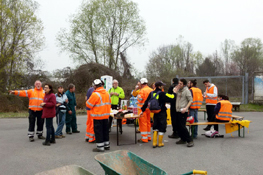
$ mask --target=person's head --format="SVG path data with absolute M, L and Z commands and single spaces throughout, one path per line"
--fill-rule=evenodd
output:
M 154 89 L 156 88 L 155 83 L 154 81 L 151 85 L 151 88 Z
M 210 80 L 204 80 L 203 83 L 205 86 L 206 87 L 210 87 L 211 85 L 209 81 Z
M 48 84 L 45 84 L 44 89 L 44 90 L 46 94 L 53 93 L 53 89 L 52 85 Z
M 143 87 L 147 85 L 148 85 L 148 80 L 145 78 L 141 78 L 140 83 L 141 83 L 141 87 Z
M 41 89 L 42 85 L 41 81 L 40 80 L 36 80 L 34 84 L 35 88 L 40 89 Z
M 57 91 L 58 89 L 58 93 L 62 94 L 64 90 L 63 86 L 61 85 L 59 85 Z
M 187 83 L 187 87 L 190 88 L 191 88 L 191 81 L 188 81 Z
M 75 90 L 75 85 L 71 83 L 68 85 L 68 89 L 70 92 L 74 92 Z
M 192 80 L 190 80 L 190 85 L 191 87 L 195 87 L 197 84 L 196 79 Z
M 118 86 L 118 82 L 115 78 L 113 81 L 113 85 L 112 83 L 113 87 L 113 88 L 117 88 Z
M 173 78 L 173 84 L 178 84 L 178 80 L 179 82 L 178 78 Z
M 93 85 L 94 89 L 96 89 L 103 86 L 103 84 L 102 80 L 98 79 L 95 79 L 93 82 L 94 87 Z
M 229 97 L 225 95 L 223 98 L 225 100 L 229 100 Z
M 157 81 L 155 84 L 155 87 L 158 89 L 163 89 L 166 84 L 161 81 Z
M 220 94 L 218 96 L 218 101 L 223 100 L 224 99 L 224 95 Z
M 181 89 L 185 86 L 187 85 L 187 81 L 184 79 L 180 79 L 179 84 L 179 88 Z

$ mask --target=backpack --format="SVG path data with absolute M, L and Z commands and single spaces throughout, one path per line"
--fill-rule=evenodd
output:
M 157 92 L 154 96 L 152 91 L 151 94 L 150 92 L 151 97 L 148 103 L 148 106 L 151 112 L 154 113 L 159 113 L 161 111 L 161 107 L 159 103 L 159 94 L 162 92 L 161 91 Z

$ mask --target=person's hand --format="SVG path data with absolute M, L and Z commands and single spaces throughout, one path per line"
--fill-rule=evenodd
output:
M 173 92 L 176 93 L 178 92 L 179 88 L 180 87 L 176 86 L 173 88 Z
M 10 90 L 9 93 L 10 94 L 15 94 L 15 91 Z
M 206 97 L 207 93 L 205 92 L 204 91 L 203 96 Z
M 114 92 L 111 92 L 110 95 L 111 96 L 115 94 Z
M 41 103 L 40 106 L 42 106 L 42 107 L 47 103 Z
M 56 106 L 60 106 L 62 104 L 59 103 L 57 104 L 56 105 Z
M 138 90 L 139 86 L 137 84 L 135 87 L 135 90 Z
M 72 113 L 71 109 L 70 111 L 67 112 L 71 115 Z
M 185 113 L 187 109 L 186 108 L 182 108 L 181 113 L 184 114 Z
M 68 103 L 68 99 L 66 99 L 65 102 Z
M 114 93 L 114 95 L 118 96 L 119 94 L 118 93 Z

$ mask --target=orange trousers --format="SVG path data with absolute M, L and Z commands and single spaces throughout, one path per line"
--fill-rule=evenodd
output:
M 152 141 L 151 140 L 151 124 L 150 119 L 151 121 L 150 115 L 150 111 L 151 110 L 147 109 L 143 112 L 143 116 L 139 118 L 139 127 L 141 134 L 142 138 L 140 139 L 144 142 Z M 140 108 L 139 111 L 140 114 L 142 112 Z
M 89 140 L 89 142 L 91 142 L 95 141 L 94 125 L 93 119 L 90 115 L 90 110 L 87 110 L 87 119 L 86 126 L 87 124 L 86 130 L 86 134 L 85 138 Z

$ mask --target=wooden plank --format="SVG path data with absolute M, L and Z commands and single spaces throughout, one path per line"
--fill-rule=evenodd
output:
M 139 115 L 135 115 L 132 113 L 128 114 L 126 114 L 125 113 L 124 118 L 128 119 L 126 118 L 140 118 L 140 116 Z
M 186 124 L 186 126 L 190 126 L 201 125 L 209 125 L 222 124 L 230 124 L 227 122 L 196 122 L 198 123 Z

